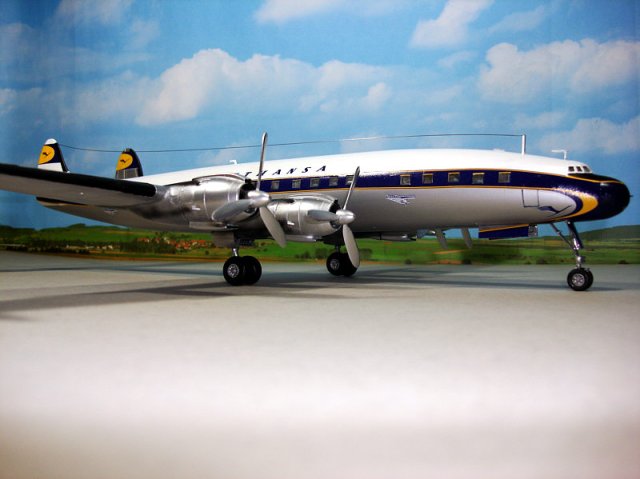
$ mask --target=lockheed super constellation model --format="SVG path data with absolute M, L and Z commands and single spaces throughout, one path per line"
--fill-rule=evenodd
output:
M 424 149 L 381 151 L 298 158 L 264 162 L 266 137 L 264 133 L 260 162 L 219 166 L 144 176 L 138 156 L 129 148 L 119 156 L 115 179 L 69 173 L 56 140 L 48 140 L 42 150 L 37 169 L 0 163 L 0 189 L 35 195 L 44 206 L 74 215 L 123 226 L 172 231 L 209 231 L 216 246 L 229 247 L 233 253 L 223 266 L 224 277 L 230 285 L 255 284 L 263 272 L 260 262 L 252 256 L 239 256 L 239 247 L 270 236 L 283 248 L 287 241 L 320 241 L 334 245 L 336 250 L 327 258 L 327 268 L 332 275 L 352 276 L 361 263 L 355 237 L 405 241 L 427 234 L 435 235 L 446 248 L 445 230 L 460 229 L 467 245 L 471 247 L 469 228 L 479 228 L 480 238 L 509 238 L 535 235 L 538 224 L 550 224 L 575 253 L 576 266 L 566 278 L 570 287 L 578 291 L 587 290 L 593 284 L 593 274 L 583 266 L 582 244 L 575 226 L 575 222 L 607 219 L 623 211 L 631 200 L 628 188 L 620 180 L 594 174 L 585 163 L 525 154 L 524 141 L 521 153 L 483 150 L 449 149 Z M 566 222 L 568 232 L 564 235 L 555 224 Z

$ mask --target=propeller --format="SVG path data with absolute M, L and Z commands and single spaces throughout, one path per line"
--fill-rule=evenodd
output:
M 265 131 L 262 136 L 262 142 L 257 184 L 256 189 L 247 193 L 247 198 L 227 203 L 215 211 L 212 216 L 213 221 L 224 222 L 249 209 L 258 209 L 261 218 L 268 232 L 281 247 L 286 247 L 286 240 L 284 231 L 272 212 L 268 209 L 268 205 L 271 201 L 271 197 L 265 192 L 260 190 L 268 135 Z
M 343 207 L 335 212 L 323 210 L 312 210 L 308 211 L 307 215 L 317 221 L 327 221 L 337 225 L 341 225 L 344 243 L 346 248 L 349 259 L 353 266 L 358 269 L 360 263 L 360 255 L 354 235 L 351 229 L 348 225 L 355 220 L 355 214 L 347 209 L 351 197 L 359 176 L 360 168 L 358 167 L 355 172 L 346 198 Z

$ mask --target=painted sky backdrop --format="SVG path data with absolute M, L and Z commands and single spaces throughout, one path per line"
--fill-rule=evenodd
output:
M 256 144 L 266 129 L 272 143 L 367 136 L 448 133 L 527 133 L 529 153 L 551 155 L 551 149 L 567 149 L 570 157 L 589 163 L 596 172 L 625 180 L 635 197 L 627 210 L 608 224 L 640 224 L 640 161 L 640 2 L 633 0 L 269 0 L 258 1 L 188 0 L 3 0 L 0 14 L 0 162 L 35 166 L 42 142 L 52 136 L 65 145 L 103 149 L 174 149 Z M 520 150 L 519 140 L 464 138 L 401 140 L 270 148 L 266 159 L 377 148 L 461 146 Z M 76 223 L 79 219 L 42 208 L 32 198 L 0 191 L 0 224 L 38 228 Z M 146 174 L 239 161 L 257 160 L 257 149 L 141 155 Z M 118 154 L 62 149 L 71 171 L 113 177 Z

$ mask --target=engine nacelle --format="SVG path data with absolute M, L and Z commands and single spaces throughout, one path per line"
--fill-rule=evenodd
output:
M 226 204 L 244 198 L 247 191 L 254 188 L 248 184 L 241 177 L 233 175 L 217 176 L 199 179 L 195 180 L 194 184 L 172 186 L 169 193 L 169 199 L 171 204 L 180 211 L 184 219 L 191 223 L 204 223 L 211 222 L 212 215 L 217 209 Z M 241 221 L 252 215 L 242 212 L 235 220 Z
M 275 202 L 268 206 L 283 227 L 286 234 L 292 236 L 305 237 L 306 241 L 320 238 L 334 233 L 338 229 L 328 221 L 318 221 L 308 216 L 309 210 L 318 210 L 331 211 L 338 208 L 333 199 L 314 196 L 296 196 L 289 202 Z

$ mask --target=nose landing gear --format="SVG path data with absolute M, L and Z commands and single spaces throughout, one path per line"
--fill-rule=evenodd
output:
M 570 239 L 563 234 L 554 223 L 550 223 L 553 229 L 573 251 L 576 259 L 576 268 L 570 271 L 567 277 L 567 283 L 569 287 L 575 291 L 584 291 L 588 289 L 592 286 L 594 279 L 593 273 L 587 268 L 582 266 L 586 261 L 585 257 L 580 254 L 580 250 L 584 248 L 583 244 L 573 222 L 567 221 L 566 223 L 571 236 Z

